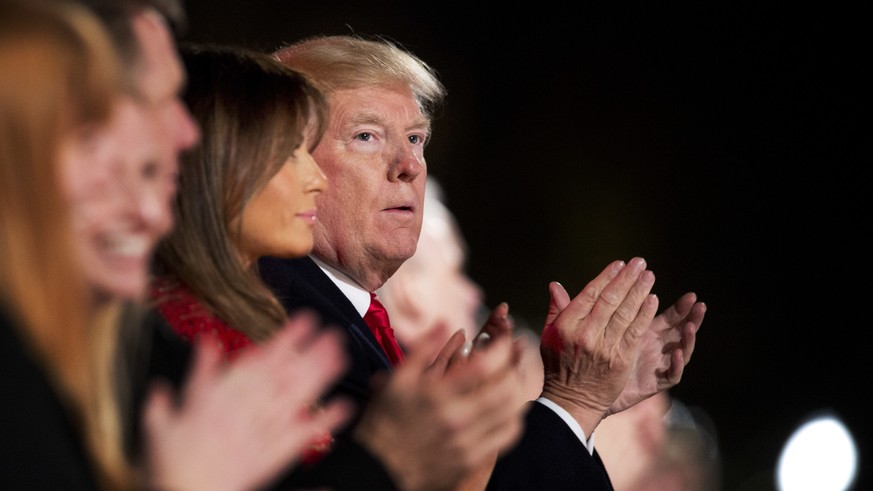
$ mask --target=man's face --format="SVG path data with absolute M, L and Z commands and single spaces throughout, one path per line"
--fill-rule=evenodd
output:
M 136 76 L 136 88 L 142 104 L 152 122 L 151 133 L 144 137 L 152 139 L 158 152 L 156 156 L 160 164 L 175 173 L 180 153 L 196 144 L 199 138 L 199 130 L 180 96 L 185 78 L 184 68 L 179 57 L 171 34 L 162 17 L 153 11 L 146 11 L 136 15 L 132 22 L 133 27 L 140 49 L 140 59 L 137 65 Z
M 313 154 L 328 178 L 329 188 L 319 198 L 319 219 L 315 231 L 315 255 L 348 274 L 367 290 L 375 290 L 407 259 L 414 253 L 421 228 L 426 169 L 424 145 L 429 135 L 429 122 L 422 114 L 409 88 L 403 85 L 336 90 L 329 95 L 330 112 L 328 129 Z
M 148 264 L 155 245 L 173 227 L 172 201 L 175 196 L 179 154 L 197 142 L 200 132 L 179 96 L 184 78 L 184 72 L 169 31 L 159 15 L 148 12 L 137 15 L 133 21 L 134 32 L 140 45 L 140 58 L 136 69 L 137 98 L 123 97 L 117 104 L 111 120 L 87 140 L 72 138 L 63 153 L 65 187 L 72 201 L 78 255 L 98 299 L 107 296 L 135 297 L 142 294 L 148 281 Z
M 145 158 L 154 151 L 151 140 L 142 137 L 152 124 L 139 103 L 128 97 L 119 99 L 108 123 L 95 130 L 66 137 L 60 156 L 64 189 L 72 203 L 75 249 L 78 259 L 97 298 L 116 296 L 134 298 L 143 292 L 148 280 L 149 264 L 154 246 L 172 225 L 172 215 L 167 211 L 175 189 L 175 174 L 160 166 L 155 159 Z

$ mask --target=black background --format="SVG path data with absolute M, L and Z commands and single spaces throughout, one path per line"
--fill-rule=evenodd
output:
M 644 256 L 658 279 L 655 287 L 664 308 L 686 291 L 696 291 L 709 308 L 691 364 L 673 396 L 708 413 L 716 428 L 724 466 L 724 489 L 773 489 L 772 475 L 782 443 L 802 420 L 816 412 L 831 411 L 848 423 L 861 446 L 861 464 L 870 456 L 869 353 L 871 274 L 867 211 L 870 150 L 868 103 L 869 80 L 861 76 L 869 64 L 869 29 L 859 11 L 812 7 L 688 10 L 656 8 L 574 12 L 544 1 L 522 7 L 449 6 L 443 3 L 258 0 L 244 1 L 188 0 L 189 25 L 185 40 L 234 44 L 267 51 L 310 34 L 381 34 L 402 44 L 432 65 L 448 88 L 448 98 L 438 114 L 427 155 L 429 170 L 443 185 L 450 208 L 456 213 L 470 247 L 468 271 L 486 289 L 489 306 L 506 299 L 519 320 L 539 330 L 548 301 L 547 282 L 558 279 L 574 295 L 611 260 Z M 865 489 L 871 472 L 864 466 L 856 489 Z

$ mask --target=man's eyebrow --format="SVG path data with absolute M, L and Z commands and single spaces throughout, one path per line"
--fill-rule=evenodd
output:
M 388 126 L 388 124 L 385 117 L 377 113 L 371 112 L 365 112 L 356 115 L 350 119 L 350 125 L 369 124 L 381 126 Z M 415 130 L 423 130 L 429 134 L 431 131 L 431 123 L 429 119 L 422 117 L 404 129 L 408 131 Z
M 383 126 L 385 125 L 385 119 L 376 113 L 367 112 L 365 113 L 358 114 L 351 118 L 350 122 L 352 125 L 365 124 L 371 124 Z
M 432 128 L 430 120 L 424 119 L 407 128 L 409 130 L 422 130 L 430 136 Z

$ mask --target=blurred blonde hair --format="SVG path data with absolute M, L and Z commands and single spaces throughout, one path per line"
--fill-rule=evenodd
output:
M 91 452 L 102 484 L 109 489 L 125 488 L 130 472 L 123 456 L 116 399 L 109 371 L 117 341 L 117 326 L 111 308 L 97 323 L 90 313 L 85 278 L 71 251 L 72 231 L 69 204 L 60 186 L 59 150 L 62 139 L 108 120 L 121 85 L 116 54 L 103 28 L 86 10 L 65 2 L 20 1 L 4 0 L 0 5 L 0 81 L 0 303 L 13 318 L 33 358 L 42 365 L 73 418 L 82 428 L 86 447 Z

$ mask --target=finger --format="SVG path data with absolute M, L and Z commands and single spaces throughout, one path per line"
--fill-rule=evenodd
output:
M 670 366 L 667 371 L 666 376 L 667 385 L 659 388 L 666 389 L 676 385 L 680 382 L 684 370 L 685 364 L 683 357 L 683 351 L 680 347 L 671 352 L 670 357 Z
M 644 268 L 644 260 L 642 267 L 640 264 L 641 258 L 636 258 L 630 262 L 634 267 L 634 269 L 627 269 L 624 261 L 619 260 L 614 262 L 609 265 L 593 280 L 589 282 L 577 296 L 572 299 L 565 309 L 573 309 L 573 316 L 580 318 L 589 314 L 608 288 L 624 272 L 624 278 L 627 278 L 630 272 L 635 272 L 633 279 L 635 280 L 638 275 Z
M 355 404 L 349 399 L 337 397 L 323 407 L 313 418 L 311 425 L 318 430 L 314 433 L 319 434 L 325 430 L 332 433 L 347 422 L 351 417 L 355 410 Z
M 322 365 L 313 357 L 321 355 L 327 358 L 327 351 L 339 352 L 340 334 L 335 330 L 323 333 L 316 332 L 317 317 L 310 312 L 301 312 L 293 315 L 273 336 L 257 346 L 257 350 L 250 350 L 242 354 L 232 366 L 236 373 L 243 373 L 245 377 L 257 379 L 259 384 L 271 384 L 274 391 L 296 393 L 309 384 L 322 381 L 322 370 L 339 368 L 335 365 Z M 312 366 L 312 377 L 305 376 L 307 366 Z
M 682 334 L 682 338 L 680 343 L 683 356 L 683 365 L 689 363 L 696 344 L 696 334 L 700 326 L 688 321 L 683 327 Z
M 444 373 L 449 365 L 455 363 L 460 359 L 465 358 L 469 351 L 464 351 L 466 336 L 463 329 L 458 329 L 449 339 L 437 355 L 430 367 L 435 373 Z
M 604 332 L 604 338 L 610 347 L 617 343 L 625 344 L 628 339 L 639 340 L 643 332 L 649 328 L 656 313 L 643 308 L 650 300 L 650 293 L 655 281 L 654 275 L 651 271 L 647 270 L 642 272 L 611 317 Z M 629 337 L 627 332 L 633 329 L 634 333 Z M 658 302 L 655 298 L 654 303 L 657 308 Z
M 573 333 L 563 333 L 559 332 L 557 318 L 571 302 L 570 298 L 566 291 L 560 283 L 554 281 L 549 283 L 550 303 L 541 337 L 541 346 L 556 353 L 563 349 L 564 338 L 561 336 L 568 336 Z
M 563 330 L 560 334 L 563 339 L 574 339 L 578 333 L 578 323 L 591 314 L 595 314 L 591 319 L 592 330 L 585 331 L 584 335 L 599 336 L 623 298 L 645 266 L 645 262 L 640 258 L 635 258 L 629 264 L 630 268 L 622 261 L 615 261 L 609 265 L 576 296 L 571 301 L 558 317 L 568 317 L 570 322 L 561 322 L 557 317 L 554 322 Z
M 647 294 L 640 308 L 637 316 L 626 330 L 622 340 L 622 349 L 628 353 L 635 353 L 644 334 L 653 321 L 658 309 L 658 297 L 654 294 Z
M 491 379 L 498 375 L 505 376 L 512 369 L 513 341 L 507 338 L 497 338 L 486 349 L 473 351 L 468 358 L 468 362 L 463 367 L 455 366 L 450 367 L 448 372 L 450 376 L 449 385 L 456 392 L 465 393 L 477 388 L 483 384 L 490 383 Z
M 593 306 L 589 309 L 589 286 L 584 289 L 562 313 L 558 321 L 567 315 L 572 321 L 567 323 L 570 327 L 578 325 L 580 320 L 585 320 L 585 329 L 577 332 L 564 334 L 565 339 L 573 339 L 580 335 L 590 339 L 600 339 L 606 337 L 612 347 L 622 338 L 631 321 L 635 318 L 644 299 L 651 285 L 639 284 L 638 280 L 645 269 L 646 264 L 644 259 L 638 257 L 631 260 L 626 267 L 621 268 L 618 273 L 600 293 Z M 631 293 L 630 301 L 624 307 L 618 318 L 613 317 Z M 653 275 L 645 281 L 653 280 Z
M 194 344 L 194 357 L 192 367 L 190 371 L 189 380 L 184 387 L 183 393 L 186 398 L 196 396 L 198 389 L 208 386 L 208 381 L 214 377 L 222 360 L 222 353 L 220 343 L 213 335 L 200 335 L 196 340 Z
M 302 310 L 291 315 L 280 330 L 273 337 L 280 337 L 275 342 L 288 351 L 285 352 L 305 351 L 308 344 L 315 340 L 320 330 L 321 322 L 320 318 L 314 311 L 308 310 Z
M 271 337 L 262 343 L 249 349 L 237 358 L 237 364 L 261 364 L 280 370 L 292 363 L 299 353 L 305 352 L 308 345 L 314 338 L 319 320 L 317 316 L 311 311 L 306 310 L 295 313 L 288 318 L 283 326 L 276 331 Z
M 686 319 L 686 322 L 693 323 L 695 326 L 695 331 L 699 329 L 704 319 L 707 309 L 706 303 L 701 302 L 696 302 L 692 307 L 690 312 Z
M 286 372 L 284 393 L 291 393 L 300 392 L 302 397 L 311 400 L 319 398 L 328 386 L 337 380 L 347 368 L 349 363 L 342 345 L 344 337 L 343 333 L 336 329 L 331 329 L 320 334 L 316 340 L 307 346 L 306 351 L 299 352 L 297 359 L 294 363 L 289 363 Z
M 487 334 L 491 339 L 505 335 L 511 335 L 514 327 L 511 319 L 509 316 L 509 307 L 507 302 L 500 302 L 491 312 L 486 322 L 477 336 Z
M 674 326 L 686 318 L 692 310 L 692 308 L 696 301 L 696 294 L 692 292 L 688 292 L 682 296 L 662 314 L 667 324 Z
M 554 281 L 549 283 L 550 303 L 546 318 L 546 325 L 552 324 L 557 316 L 569 305 L 570 301 L 569 295 L 560 283 Z
M 432 331 L 423 334 L 421 339 L 410 345 L 403 363 L 396 367 L 393 373 L 392 377 L 401 380 L 400 384 L 409 383 L 413 380 L 420 378 L 423 373 L 430 371 L 429 367 L 434 364 L 437 357 L 445 346 L 439 339 L 444 334 Z M 437 375 L 440 371 L 435 369 L 431 371 Z

